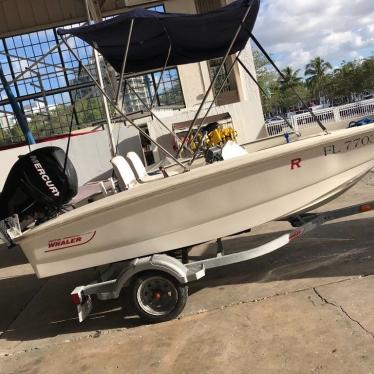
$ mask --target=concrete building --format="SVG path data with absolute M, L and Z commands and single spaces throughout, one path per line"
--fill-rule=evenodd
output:
M 211 61 L 175 67 L 169 74 L 164 76 L 155 107 L 155 112 L 171 130 L 181 123 L 191 120 L 203 98 L 219 61 Z M 4 21 L 0 26 L 0 37 L 9 37 L 16 34 L 23 34 L 53 27 L 86 21 L 86 8 L 83 0 L 14 0 L 10 2 L 4 2 L 0 8 L 0 16 Z M 238 134 L 239 143 L 246 143 L 257 139 L 264 134 L 264 124 L 260 96 L 257 88 L 242 68 L 236 65 L 231 76 L 228 80 L 222 93 L 215 103 L 210 115 L 229 117 Z M 100 127 L 82 129 L 75 132 L 72 141 L 70 156 L 77 169 L 80 184 L 107 175 L 111 172 L 109 142 L 108 134 Z M 169 0 L 157 2 L 130 0 L 120 2 L 113 0 L 90 0 L 91 5 L 100 17 L 110 16 L 125 11 L 131 6 L 162 7 L 167 12 L 187 13 L 192 14 L 213 10 L 230 2 L 225 0 Z M 159 160 L 162 155 L 157 148 L 141 139 L 136 129 L 116 123 L 114 127 L 114 135 L 119 144 L 119 151 L 123 154 L 130 150 L 134 150 L 140 154 L 147 163 Z M 146 111 L 142 110 L 140 103 L 136 101 L 133 94 L 124 93 L 125 106 L 141 112 L 136 114 L 135 121 L 154 138 L 173 152 L 173 137 Z M 28 148 L 23 146 L 0 151 L 1 166 L 0 173 L 0 189 L 10 169 L 19 154 L 28 153 Z M 137 94 L 149 103 L 149 94 L 155 92 L 149 89 L 151 85 L 145 75 L 129 79 L 129 84 L 140 87 Z M 255 73 L 253 58 L 249 43 L 241 55 L 241 59 L 251 71 Z M 67 141 L 66 136 L 56 140 L 39 143 L 37 147 L 53 144 L 65 148 Z M 167 105 L 168 91 L 172 87 L 178 98 L 171 105 Z M 206 107 L 208 107 L 214 98 L 210 93 Z M 156 72 L 153 77 L 156 83 L 161 74 Z M 70 83 L 83 83 L 74 81 L 74 77 L 69 79 Z

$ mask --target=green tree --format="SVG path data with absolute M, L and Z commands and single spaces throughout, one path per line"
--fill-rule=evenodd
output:
M 374 56 L 371 56 L 363 61 L 361 66 L 360 73 L 360 80 L 362 83 L 362 88 L 365 90 L 370 91 L 374 90 Z
M 264 110 L 265 113 L 277 112 L 277 110 L 281 105 L 280 101 L 281 93 L 279 89 L 279 84 L 277 79 L 277 75 L 274 70 L 273 71 L 269 62 L 258 50 L 254 50 L 253 54 L 255 67 L 256 71 L 257 80 L 262 89 L 266 92 L 265 96 L 261 91 L 261 99 Z
M 366 83 L 368 78 L 367 73 L 364 69 L 362 61 L 354 61 L 346 62 L 344 60 L 340 67 L 334 71 L 331 81 L 327 88 L 328 95 L 332 98 L 334 103 L 341 103 L 350 102 L 352 99 L 359 98 L 361 93 L 369 89 Z
M 302 82 L 302 78 L 298 76 L 298 75 L 300 71 L 299 69 L 295 71 L 289 66 L 286 67 L 286 68 L 282 70 L 283 78 L 282 76 L 279 80 L 280 87 L 282 91 L 285 91 L 289 89 L 295 89 L 299 86 L 300 86 Z
M 269 88 L 277 78 L 275 71 L 271 69 L 269 61 L 257 50 L 253 51 L 254 62 L 256 70 L 257 79 L 262 88 L 266 91 L 267 88 Z
M 302 105 L 299 98 L 300 97 L 305 101 L 309 99 L 309 93 L 302 79 L 299 75 L 300 70 L 293 70 L 293 67 L 288 66 L 282 70 L 283 77 L 281 77 L 278 81 L 280 93 L 279 103 L 282 108 L 282 112 L 286 112 L 290 110 L 294 110 L 301 107 Z
M 307 64 L 305 70 L 305 76 L 307 77 L 306 82 L 313 94 L 315 99 L 317 99 L 320 101 L 322 96 L 325 96 L 326 92 L 326 87 L 328 79 L 328 71 L 332 69 L 332 67 L 330 63 L 326 61 L 319 57 L 316 57 Z

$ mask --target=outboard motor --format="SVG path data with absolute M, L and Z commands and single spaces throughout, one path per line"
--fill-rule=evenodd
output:
M 67 159 L 66 169 L 64 172 L 64 166 L 66 154 L 63 150 L 57 147 L 46 147 L 35 150 L 28 154 L 20 156 L 18 161 L 14 164 L 7 178 L 2 192 L 0 196 L 0 221 L 17 213 L 21 226 L 25 227 L 30 219 L 38 224 L 46 221 L 54 217 L 64 204 L 68 203 L 78 192 L 78 181 L 76 171 L 71 161 Z

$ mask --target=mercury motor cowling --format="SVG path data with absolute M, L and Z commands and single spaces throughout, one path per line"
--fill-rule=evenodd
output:
M 44 147 L 33 151 L 25 155 L 20 156 L 18 161 L 14 164 L 8 176 L 0 197 L 0 221 L 17 213 L 22 227 L 24 227 L 26 222 L 31 220 L 40 223 L 55 217 L 63 205 L 68 203 L 78 192 L 78 181 L 76 171 L 71 161 L 67 158 L 65 171 L 64 167 L 66 155 L 64 151 L 57 147 Z

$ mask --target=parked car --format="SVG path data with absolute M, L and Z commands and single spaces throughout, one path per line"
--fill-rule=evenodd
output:
M 369 124 L 374 123 L 374 116 L 370 116 L 362 118 L 361 119 L 356 121 L 352 121 L 350 122 L 348 128 L 355 127 L 363 126 Z
M 371 94 L 363 96 L 363 100 L 367 100 L 374 99 L 374 94 Z
M 280 116 L 273 116 L 275 117 L 270 117 L 266 119 L 265 118 L 265 123 L 267 124 L 280 121 L 283 121 L 283 118 Z

